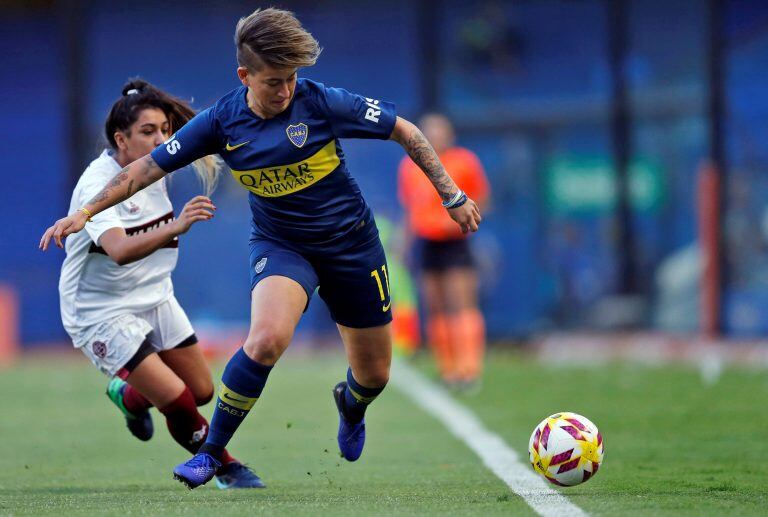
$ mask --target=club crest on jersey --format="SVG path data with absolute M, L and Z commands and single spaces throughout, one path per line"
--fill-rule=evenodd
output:
M 297 123 L 299 124 L 291 125 L 287 126 L 286 133 L 290 141 L 296 146 L 300 148 L 304 145 L 307 139 L 308 135 L 308 126 L 304 123 Z
M 264 257 L 257 262 L 254 268 L 257 274 L 261 273 L 264 269 L 267 263 L 267 257 Z

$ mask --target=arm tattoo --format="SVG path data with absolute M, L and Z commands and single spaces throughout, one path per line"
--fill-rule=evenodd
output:
M 145 177 L 149 175 L 152 169 L 158 167 L 151 155 L 147 155 L 144 160 L 145 164 L 144 173 Z M 146 186 L 152 182 L 148 182 Z
M 139 179 L 135 180 L 129 175 L 130 165 L 125 167 L 97 194 L 87 204 L 94 205 L 108 200 L 112 197 L 112 203 L 108 206 L 113 206 L 153 183 L 157 178 L 151 179 L 153 169 L 157 167 L 156 163 L 149 154 L 136 166 L 140 169 L 138 172 Z M 127 188 L 123 191 L 123 184 L 128 181 Z M 134 177 L 137 172 L 131 171 Z M 104 207 L 99 210 L 100 211 L 108 207 Z M 116 200 L 114 197 L 116 193 Z
M 104 188 L 90 200 L 88 204 L 92 205 L 106 200 L 111 190 L 119 187 L 128 177 L 127 172 L 130 166 L 127 166 L 110 181 L 105 188 Z
M 142 171 L 143 180 L 139 180 L 135 193 L 147 187 L 157 180 L 157 178 L 153 179 L 150 178 L 153 169 L 158 168 L 157 164 L 153 159 L 151 155 L 147 155 L 144 160 L 144 167 Z
M 424 172 L 436 189 L 443 200 L 446 201 L 450 200 L 455 193 L 457 188 L 454 182 L 445 170 L 439 159 L 437 154 L 419 129 L 413 128 L 404 143 L 404 147 L 411 158 Z

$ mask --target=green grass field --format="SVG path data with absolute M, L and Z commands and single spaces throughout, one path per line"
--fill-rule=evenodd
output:
M 251 515 L 255 513 L 322 515 L 406 514 L 533 514 L 530 508 L 486 468 L 470 450 L 395 389 L 388 389 L 368 414 L 368 443 L 362 459 L 353 465 L 338 457 L 335 441 L 337 418 L 329 390 L 345 371 L 341 349 L 336 354 L 315 356 L 289 353 L 275 370 L 261 400 L 229 447 L 235 456 L 254 467 L 268 484 L 267 490 L 226 492 L 209 485 L 191 492 L 170 478 L 172 466 L 188 457 L 169 437 L 162 420 L 155 413 L 156 436 L 147 444 L 130 437 L 120 416 L 103 394 L 105 379 L 86 362 L 36 359 L 22 362 L 18 367 L 0 374 L 0 515 L 35 514 L 192 514 Z M 456 397 L 526 460 L 529 432 L 544 416 L 562 409 L 585 414 L 600 427 L 606 442 L 606 459 L 600 473 L 588 484 L 560 491 L 586 512 L 596 514 L 723 514 L 763 514 L 768 501 L 768 446 L 762 441 L 768 430 L 765 402 L 768 398 L 768 372 L 728 368 L 716 385 L 704 386 L 696 369 L 681 367 L 654 368 L 620 364 L 591 369 L 551 370 L 516 353 L 492 353 L 482 391 Z M 423 358 L 415 363 L 429 375 L 429 361 Z M 211 405 L 202 411 L 210 416 Z

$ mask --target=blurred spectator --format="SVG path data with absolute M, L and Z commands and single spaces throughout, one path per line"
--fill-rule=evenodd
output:
M 553 225 L 549 241 L 548 256 L 552 263 L 557 283 L 559 294 L 555 315 L 557 324 L 570 328 L 577 327 L 585 316 L 585 312 L 603 293 L 601 287 L 604 283 L 598 266 L 598 262 L 594 248 L 588 245 L 585 229 L 573 222 L 563 221 Z
M 406 253 L 405 245 L 402 236 L 402 228 L 395 227 L 390 219 L 381 213 L 377 213 L 376 222 L 380 237 L 386 253 L 389 273 L 389 287 L 393 320 L 392 324 L 393 350 L 397 355 L 410 356 L 417 350 L 420 344 L 420 334 L 418 308 L 418 296 L 412 277 L 409 272 L 404 261 Z
M 405 157 L 399 166 L 399 198 L 407 214 L 407 226 L 413 238 L 413 245 L 420 274 L 420 286 L 425 306 L 427 335 L 436 357 L 441 376 L 448 385 L 467 388 L 478 380 L 481 372 L 485 341 L 485 324 L 477 302 L 478 281 L 475 263 L 467 238 L 450 218 L 429 180 L 410 158 Z M 483 209 L 488 196 L 488 183 L 482 166 L 476 155 L 468 150 L 454 145 L 454 130 L 449 120 L 444 115 L 428 114 L 421 119 L 420 128 L 439 156 L 447 171 L 461 189 Z
M 731 286 L 736 289 L 742 289 L 759 284 L 766 285 L 766 256 L 768 252 L 768 244 L 762 229 L 764 202 L 761 196 L 755 196 L 755 192 L 760 192 L 765 186 L 758 175 L 749 170 L 734 170 L 731 175 L 728 192 L 727 211 L 725 215 L 725 230 L 724 234 L 727 266 Z
M 523 48 L 523 38 L 519 31 L 512 25 L 508 14 L 501 3 L 489 2 L 475 11 L 475 15 L 465 20 L 460 28 L 458 36 L 460 48 L 459 54 L 466 66 L 472 69 L 490 69 L 501 72 L 506 72 L 517 69 L 519 61 Z

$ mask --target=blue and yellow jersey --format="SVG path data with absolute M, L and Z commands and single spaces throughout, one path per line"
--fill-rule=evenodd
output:
M 285 111 L 271 119 L 261 119 L 247 105 L 247 87 L 240 87 L 221 98 L 214 106 L 201 112 L 167 141 L 152 152 L 152 157 L 161 168 L 168 172 L 181 168 L 201 157 L 218 153 L 229 167 L 235 180 L 248 191 L 253 218 L 252 223 L 253 235 L 287 242 L 302 250 L 322 252 L 336 247 L 346 234 L 365 222 L 371 213 L 357 184 L 347 169 L 339 138 L 390 138 L 396 119 L 394 104 L 363 97 L 338 88 L 331 88 L 307 79 L 298 79 L 293 99 Z

